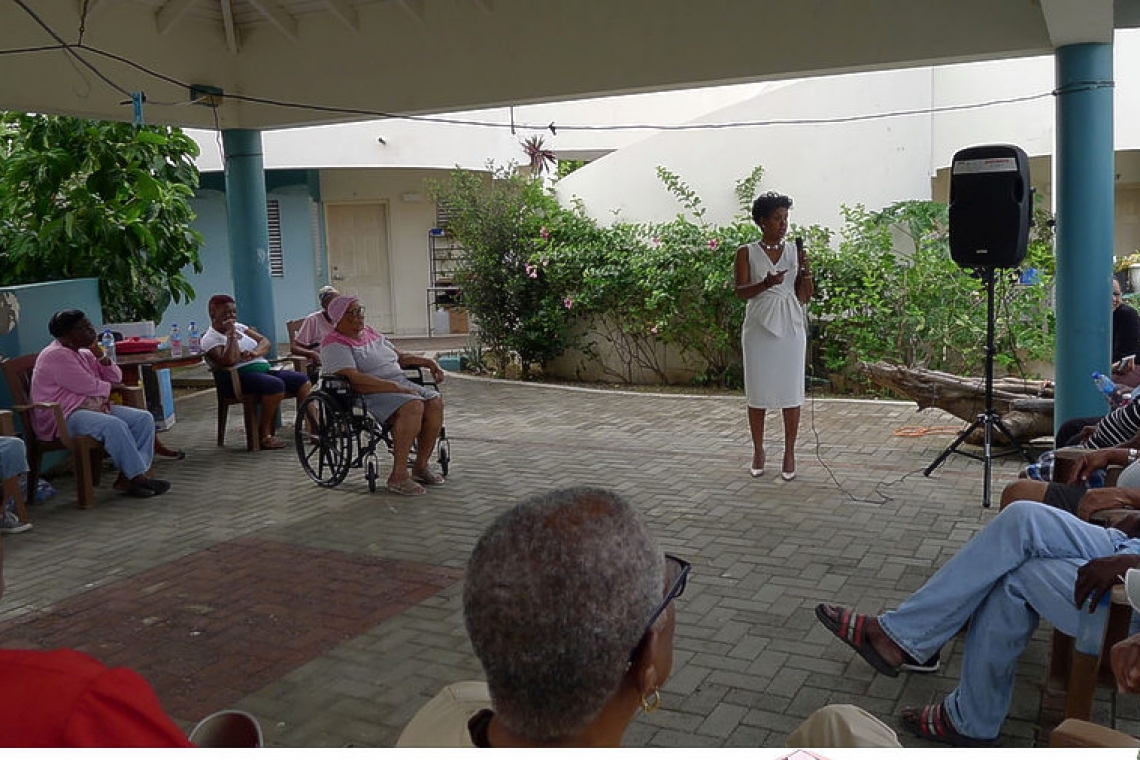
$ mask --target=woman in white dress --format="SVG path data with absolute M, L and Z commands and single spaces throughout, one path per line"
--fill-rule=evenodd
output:
M 792 199 L 770 191 L 757 198 L 752 206 L 752 217 L 762 233 L 762 239 L 737 249 L 735 263 L 735 293 L 747 302 L 741 337 L 744 362 L 744 378 L 753 451 L 750 473 L 753 477 L 762 477 L 765 467 L 764 432 L 766 411 L 770 408 L 782 409 L 785 444 L 780 478 L 788 482 L 796 476 L 795 448 L 805 384 L 806 329 L 803 306 L 813 295 L 813 282 L 806 255 L 800 244 L 787 241 L 788 215 Z

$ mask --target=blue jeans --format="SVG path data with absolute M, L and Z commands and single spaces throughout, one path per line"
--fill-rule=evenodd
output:
M 969 621 L 960 681 L 945 703 L 954 726 L 961 733 L 981 740 L 997 737 L 1011 703 L 1016 662 L 1042 617 L 1066 634 L 1076 635 L 1080 612 L 1073 601 L 1077 570 L 1089 560 L 1119 553 L 1140 554 L 1140 540 L 1130 539 L 1119 530 L 1091 525 L 1068 513 L 1033 501 L 1012 502 L 897 609 L 877 618 L 885 632 L 909 655 L 921 663 L 934 654 Z
M 0 439 L 0 481 L 6 480 L 28 471 L 29 469 L 26 457 L 26 450 L 24 442 L 19 438 L 3 436 Z
M 154 419 L 150 412 L 130 407 L 112 405 L 109 414 L 86 410 L 76 410 L 65 420 L 68 431 L 72 436 L 86 435 L 99 440 L 112 460 L 126 478 L 133 478 L 148 471 L 152 463 L 155 437 Z

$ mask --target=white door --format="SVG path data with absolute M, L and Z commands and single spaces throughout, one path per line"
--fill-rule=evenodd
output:
M 325 205 L 327 242 L 332 283 L 343 293 L 358 296 L 366 311 L 366 321 L 372 328 L 388 334 L 394 330 L 389 263 L 387 205 L 382 203 L 331 203 Z

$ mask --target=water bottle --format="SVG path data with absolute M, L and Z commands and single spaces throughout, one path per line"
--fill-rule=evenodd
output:
M 189 339 L 189 348 L 191 356 L 201 353 L 200 340 L 200 335 L 195 321 L 190 321 L 188 331 Z
M 114 337 L 112 333 L 109 329 L 105 329 L 102 334 L 100 341 L 104 356 L 108 358 L 113 365 L 117 360 L 116 351 L 116 347 Z
M 1114 409 L 1122 405 L 1124 400 L 1122 392 L 1110 378 L 1098 372 L 1092 372 L 1093 381 L 1097 388 L 1104 394 L 1110 405 L 1110 407 Z
M 182 357 L 182 342 L 179 328 L 176 323 L 172 323 L 170 330 L 169 337 L 170 349 L 172 358 L 178 358 Z

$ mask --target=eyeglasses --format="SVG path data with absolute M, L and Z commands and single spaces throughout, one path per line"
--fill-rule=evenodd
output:
M 646 626 L 646 633 L 651 628 L 668 606 L 672 602 L 683 594 L 687 584 L 687 580 L 692 567 L 691 563 L 670 554 L 665 554 L 667 572 L 672 574 L 673 580 L 663 599 L 650 617 Z
M 344 313 L 348 316 L 356 317 L 357 316 L 363 316 L 365 312 L 365 307 L 359 305 L 358 307 L 348 310 Z

